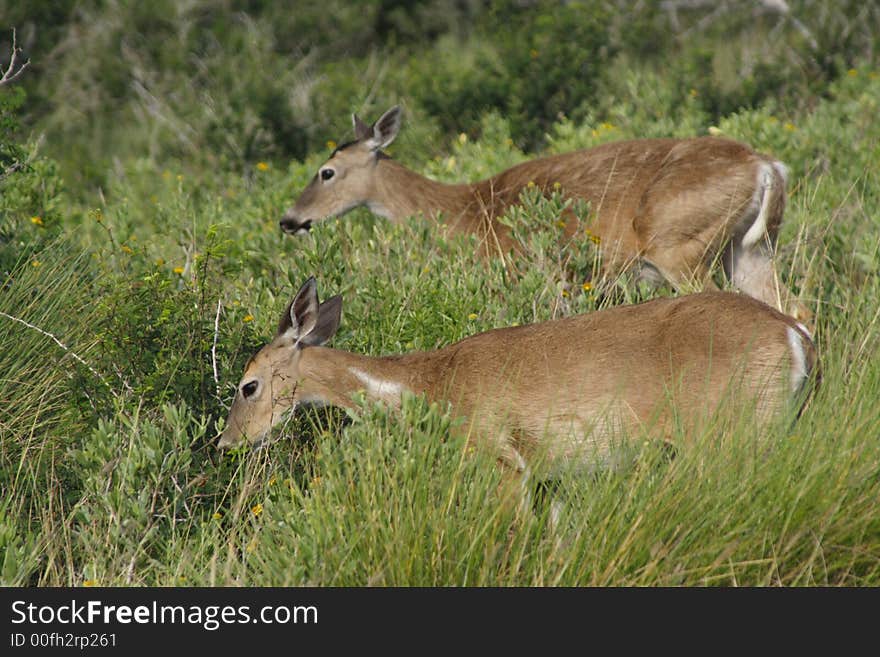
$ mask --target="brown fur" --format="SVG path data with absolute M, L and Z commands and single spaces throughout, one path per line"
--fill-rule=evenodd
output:
M 219 446 L 228 447 L 247 437 L 253 442 L 263 436 L 287 411 L 303 401 L 352 407 L 352 394 L 365 389 L 368 396 L 396 406 L 405 391 L 452 404 L 454 414 L 466 419 L 463 429 L 475 443 L 492 446 L 503 463 L 519 470 L 537 454 L 548 457 L 551 464 L 577 464 L 587 455 L 605 453 L 616 434 L 647 429 L 656 437 L 666 439 L 678 425 L 689 435 L 695 434 L 721 407 L 736 415 L 751 411 L 760 425 L 768 423 L 801 393 L 790 386 L 795 365 L 787 329 L 799 331 L 808 368 L 816 366 L 815 348 L 794 320 L 745 295 L 711 292 L 626 306 L 548 322 L 484 332 L 438 350 L 383 357 L 369 357 L 320 346 L 294 347 L 287 334 L 281 333 L 248 364 L 241 385 L 257 380 L 272 395 L 248 401 L 237 395 Z
M 445 184 L 420 176 L 374 149 L 379 138 L 362 125 L 359 139 L 336 151 L 321 169 L 330 167 L 337 175 L 329 182 L 317 175 L 280 222 L 289 233 L 362 205 L 395 222 L 419 214 L 435 221 L 440 216 L 451 232 L 479 235 L 484 254 L 503 254 L 516 247 L 507 229 L 498 220 L 530 182 L 546 192 L 558 185 L 565 195 L 590 201 L 592 210 L 591 231 L 600 238 L 606 274 L 616 275 L 633 266 L 646 275 L 657 276 L 679 289 L 715 287 L 711 279 L 711 265 L 726 252 L 728 276 L 740 290 L 780 309 L 787 308 L 803 321 L 811 316 L 807 309 L 793 301 L 781 287 L 771 261 L 785 206 L 785 181 L 781 164 L 741 143 L 725 138 L 643 139 L 607 143 L 598 147 L 526 161 L 487 179 L 469 184 Z M 757 220 L 765 194 L 767 198 L 762 240 L 743 246 L 742 238 Z M 566 227 L 571 235 L 578 222 L 570 216 Z

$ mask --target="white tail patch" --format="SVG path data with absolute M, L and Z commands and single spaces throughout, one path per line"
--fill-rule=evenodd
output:
M 360 369 L 352 367 L 350 371 L 365 387 L 368 394 L 387 402 L 399 402 L 402 393 L 404 388 L 400 382 L 379 378 L 372 375 Z
M 803 337 L 800 331 L 792 327 L 787 327 L 787 333 L 788 339 L 792 354 L 791 373 L 791 386 L 792 392 L 797 392 L 805 383 L 809 375 L 807 367 L 807 359 L 803 341 Z M 810 335 L 804 330 L 803 336 Z
M 789 176 L 789 171 L 787 166 L 783 163 L 777 160 L 772 162 L 773 167 L 782 179 L 783 183 L 787 185 Z
M 762 163 L 758 170 L 758 180 L 756 192 L 756 196 L 761 196 L 760 207 L 757 217 L 742 239 L 743 247 L 750 247 L 761 241 L 767 233 L 769 208 L 774 187 L 774 169 L 779 173 L 778 165 L 785 169 L 784 165 L 777 163 L 772 164 Z

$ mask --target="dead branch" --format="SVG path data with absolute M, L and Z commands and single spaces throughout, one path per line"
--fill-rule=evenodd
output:
M 18 78 L 30 63 L 30 57 L 19 65 L 18 60 L 18 55 L 22 52 L 21 48 L 17 47 L 16 36 L 16 31 L 13 27 L 12 34 L 12 52 L 10 61 L 8 66 L 0 79 L 0 87 L 11 83 Z
M 780 17 L 780 25 L 787 20 L 803 36 L 812 50 L 817 50 L 818 46 L 815 38 L 808 28 L 793 14 L 786 0 L 751 0 L 744 2 L 721 0 L 663 0 L 660 5 L 669 15 L 670 22 L 676 32 L 681 32 L 681 25 L 678 15 L 679 10 L 689 11 L 708 10 L 706 14 L 699 19 L 696 25 L 685 30 L 678 36 L 686 37 L 693 32 L 698 32 L 706 29 L 720 17 L 734 10 L 747 4 L 755 6 L 755 13 L 775 14 Z

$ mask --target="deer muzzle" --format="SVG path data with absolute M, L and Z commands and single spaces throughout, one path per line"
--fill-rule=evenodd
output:
M 279 222 L 280 227 L 283 232 L 294 235 L 305 235 L 310 231 L 312 224 L 311 220 L 302 221 L 297 217 L 289 213 L 286 213 Z

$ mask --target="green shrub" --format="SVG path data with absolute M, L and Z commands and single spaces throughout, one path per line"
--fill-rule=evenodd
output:
M 63 184 L 54 161 L 38 155 L 36 144 L 24 144 L 20 135 L 19 118 L 26 96 L 20 87 L 16 86 L 9 90 L 0 90 L 0 276 L 7 276 L 16 264 L 24 261 L 57 238 L 62 230 L 60 212 Z
M 142 5 L 97 2 L 54 8 L 35 0 L 32 15 L 48 22 L 38 41 L 23 23 L 19 37 L 33 46 L 26 105 L 15 88 L 0 90 L 5 127 L 21 120 L 27 128 L 0 132 L 3 157 L 29 162 L 0 183 L 0 401 L 0 581 L 14 585 L 257 585 L 268 584 L 581 585 L 631 584 L 872 585 L 880 581 L 878 493 L 878 268 L 878 83 L 868 4 L 846 16 L 829 2 L 789 3 L 820 45 L 815 53 L 789 18 L 681 11 L 676 29 L 660 4 L 638 17 L 629 4 L 520 3 L 381 2 L 364 9 L 335 2 L 294 12 L 271 2 L 167 4 L 161 15 Z M 444 407 L 408 398 L 400 412 L 363 402 L 355 412 L 299 409 L 272 433 L 278 439 L 262 450 L 218 455 L 213 442 L 246 359 L 272 336 L 287 301 L 309 275 L 317 276 L 322 297 L 343 294 L 343 322 L 331 346 L 372 355 L 436 348 L 487 329 L 560 317 L 673 292 L 600 279 L 596 246 L 584 229 L 563 237 L 563 217 L 589 218 L 590 207 L 530 188 L 504 218 L 520 245 L 518 257 L 478 259 L 476 237 L 445 238 L 434 221 L 416 218 L 394 225 L 362 209 L 318 225 L 303 239 L 282 235 L 276 222 L 328 155 L 327 140 L 348 138 L 351 110 L 370 120 L 397 101 L 406 107 L 407 124 L 391 153 L 421 172 L 450 183 L 482 178 L 522 161 L 547 132 L 549 153 L 630 137 L 705 134 L 711 127 L 782 159 L 790 167 L 789 198 L 776 261 L 782 277 L 814 311 L 823 382 L 800 419 L 757 436 L 744 427 L 707 432 L 669 458 L 634 439 L 606 462 L 560 478 L 550 495 L 561 505 L 558 534 L 548 533 L 543 505 L 521 519 L 499 504 L 498 473 L 490 456 L 468 453 Z M 40 60 L 43 33 L 51 35 L 59 58 Z

